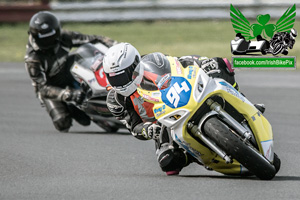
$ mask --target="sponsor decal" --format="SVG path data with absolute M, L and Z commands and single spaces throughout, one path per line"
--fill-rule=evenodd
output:
M 161 97 L 161 93 L 159 92 L 153 92 L 152 95 L 153 98 L 160 98 Z
M 164 104 L 163 106 L 158 108 L 154 109 L 154 113 L 163 112 L 161 111 L 165 110 L 166 106 Z
M 192 78 L 192 75 L 194 71 L 194 67 L 193 66 L 189 66 L 189 72 L 187 78 L 190 79 Z
M 190 79 L 193 77 L 194 79 L 196 76 L 196 67 L 192 66 L 189 66 L 189 72 L 187 78 Z
M 87 81 L 89 82 L 87 83 L 91 84 L 97 80 L 94 78 L 91 79 Z
M 145 99 L 152 101 L 159 102 L 159 99 L 157 99 L 145 94 L 144 94 L 141 96 Z
M 201 157 L 202 155 L 201 153 L 191 147 L 190 144 L 184 141 L 182 141 L 178 138 L 176 134 L 175 133 L 175 138 L 178 143 L 188 152 L 194 157 L 197 158 L 197 157 Z
M 263 149 L 264 155 L 269 161 L 273 161 L 274 157 L 273 146 L 273 140 L 268 140 L 266 141 L 262 141 L 261 144 Z
M 191 84 L 185 78 L 181 77 L 172 77 L 171 83 L 169 87 L 163 90 L 161 90 L 162 97 L 162 101 L 167 105 L 172 108 L 176 108 L 184 106 L 189 102 L 191 93 Z
M 154 109 L 154 113 L 156 117 L 158 117 L 166 112 L 165 111 L 166 106 L 164 104 L 163 106 L 158 108 Z
M 197 71 L 196 67 L 194 67 L 194 71 L 192 76 L 193 76 L 194 79 L 196 77 L 196 73 Z
M 158 89 L 161 89 L 162 87 L 165 83 L 167 81 L 171 78 L 170 74 L 166 74 L 159 82 L 157 85 Z
M 179 61 L 177 59 L 176 61 L 176 70 L 178 75 L 181 75 L 182 74 L 181 65 Z
M 223 81 L 219 82 L 220 84 L 226 87 L 227 92 L 235 96 L 240 99 L 244 102 L 245 100 L 245 98 L 231 85 Z

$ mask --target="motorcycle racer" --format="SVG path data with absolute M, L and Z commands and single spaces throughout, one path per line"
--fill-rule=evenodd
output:
M 74 47 L 78 47 L 83 44 L 88 43 L 101 43 L 108 47 L 110 47 L 116 43 L 116 41 L 104 36 L 88 35 L 84 35 L 80 33 L 61 29 L 60 21 L 53 13 L 46 11 L 42 11 L 33 15 L 29 23 L 29 36 L 28 43 L 26 47 L 25 63 L 25 67 L 30 77 L 37 96 L 40 100 L 43 106 L 45 106 L 47 111 L 51 118 L 56 129 L 61 132 L 67 132 L 72 125 L 72 118 L 82 125 L 86 126 L 90 124 L 90 118 L 82 111 L 77 108 L 68 102 L 74 102 L 80 104 L 84 98 L 84 93 L 79 88 L 71 74 L 69 69 L 72 61 L 71 57 L 68 57 L 70 50 Z
M 293 28 L 289 31 L 291 32 L 278 32 L 275 34 L 274 35 L 270 41 L 270 47 L 269 52 L 270 52 L 274 55 L 281 53 L 285 55 L 289 54 L 288 53 L 288 48 L 292 50 L 295 43 L 295 38 L 297 37 L 297 33 L 296 29 Z M 275 50 L 277 45 L 281 45 L 283 48 L 279 52 Z
M 179 174 L 182 168 L 190 164 L 193 160 L 192 156 L 187 153 L 171 140 L 166 129 L 161 130 L 161 126 L 156 121 L 153 111 L 153 105 L 149 102 L 144 101 L 137 92 L 137 85 L 141 84 L 141 76 L 135 76 L 134 72 L 138 65 L 147 64 L 157 66 L 157 74 L 166 74 L 163 68 L 163 63 L 168 62 L 165 56 L 161 53 L 153 53 L 141 57 L 137 49 L 128 43 L 120 43 L 110 48 L 104 56 L 103 65 L 107 78 L 113 88 L 109 93 L 107 99 L 107 105 L 110 111 L 120 120 L 122 120 L 134 137 L 141 140 L 145 140 L 154 139 L 156 144 L 156 155 L 161 169 L 169 175 Z M 185 67 L 192 65 L 196 62 L 206 73 L 213 77 L 223 78 L 237 89 L 238 87 L 234 78 L 234 72 L 230 64 L 227 59 L 217 58 L 208 59 L 208 58 L 195 55 L 185 56 L 176 59 Z M 159 82 L 161 88 L 167 87 L 169 80 L 161 78 Z M 147 82 L 147 80 L 143 80 L 143 84 L 150 86 Z M 161 133 L 162 135 L 162 140 L 158 140 Z

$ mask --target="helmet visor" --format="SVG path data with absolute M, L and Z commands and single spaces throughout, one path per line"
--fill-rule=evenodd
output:
M 32 36 L 37 46 L 41 49 L 47 49 L 55 47 L 58 43 L 58 37 L 55 30 L 50 31 L 52 32 L 46 33 L 41 33 L 33 34 Z
M 117 72 L 107 73 L 107 78 L 112 87 L 125 87 L 130 83 L 132 82 L 132 75 L 134 70 L 136 66 L 135 62 L 134 64 L 133 64 L 129 67 L 123 70 Z

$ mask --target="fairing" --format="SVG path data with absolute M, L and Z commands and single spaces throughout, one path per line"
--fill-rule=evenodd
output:
M 187 124 L 200 107 L 209 98 L 216 95 L 221 97 L 230 104 L 240 113 L 244 116 L 255 136 L 260 152 L 271 162 L 273 161 L 273 135 L 271 126 L 264 116 L 253 106 L 253 104 L 237 91 L 228 83 L 222 79 L 214 78 L 210 77 L 196 64 L 183 68 L 179 61 L 172 57 L 167 57 L 170 65 L 172 77 L 168 88 L 161 90 L 145 90 L 141 85 L 138 89 L 138 92 L 145 100 L 154 104 L 153 111 L 156 118 L 160 123 L 171 129 L 172 138 L 183 148 L 207 167 L 219 172 L 226 174 L 238 174 L 243 173 L 247 170 L 235 160 L 230 164 L 226 164 L 224 160 L 193 137 L 189 133 L 187 129 Z

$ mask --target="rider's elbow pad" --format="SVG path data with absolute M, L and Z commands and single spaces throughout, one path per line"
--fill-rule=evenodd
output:
M 118 101 L 117 94 L 114 89 L 113 89 L 109 91 L 107 95 L 106 103 L 109 110 L 115 117 L 120 117 L 124 115 L 125 111 L 125 109 L 123 105 Z
M 28 73 L 31 79 L 35 82 L 41 84 L 45 82 L 46 80 L 44 72 L 43 73 L 40 67 L 40 63 L 36 62 L 28 62 L 30 63 L 25 63 L 25 66 Z

